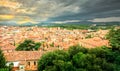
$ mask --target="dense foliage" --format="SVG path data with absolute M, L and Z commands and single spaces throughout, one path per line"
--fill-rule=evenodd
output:
M 120 71 L 120 52 L 111 51 L 113 50 L 110 48 L 104 47 L 92 49 L 87 49 L 80 46 L 73 46 L 67 51 L 60 51 L 62 50 L 46 53 L 48 54 L 43 55 L 41 59 L 39 60 L 38 65 L 38 70 L 40 71 L 44 71 L 42 70 L 47 71 Z
M 120 52 L 120 29 L 116 29 L 118 30 L 111 30 L 109 34 L 110 45 L 113 47 L 113 50 L 119 50 Z
M 0 68 L 2 68 L 6 67 L 5 64 L 6 66 L 6 61 L 4 57 L 4 53 L 3 55 L 2 50 L 0 50 Z
M 25 40 L 24 42 L 19 45 L 16 49 L 16 50 L 21 51 L 31 51 L 38 50 L 40 48 L 41 44 L 42 43 L 35 43 L 34 41 L 30 40 Z
M 8 68 L 0 68 L 0 71 L 10 71 L 10 69 Z
M 47 53 L 41 57 L 41 58 L 38 63 L 38 70 L 41 71 L 120 71 L 120 29 L 116 30 L 113 31 L 113 30 L 108 34 L 110 34 L 109 36 L 110 44 L 112 48 L 108 47 L 105 46 L 92 49 L 82 48 L 84 47 L 78 46 L 80 45 L 70 47 L 68 51 L 59 50 L 57 51 Z

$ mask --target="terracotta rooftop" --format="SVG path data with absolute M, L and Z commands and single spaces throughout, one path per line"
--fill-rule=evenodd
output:
M 85 46 L 83 47 L 91 48 L 103 46 L 109 46 L 109 41 L 107 40 L 102 40 L 101 38 L 97 37 L 94 38 L 86 39 L 80 41 L 80 45 Z
M 36 60 L 40 59 L 41 55 L 42 57 L 43 52 L 39 51 L 13 51 L 15 52 L 7 53 L 4 54 L 7 61 L 21 61 L 32 60 Z
M 10 44 L 5 44 L 7 45 L 1 46 L 1 50 L 4 50 L 2 51 L 7 50 L 15 50 L 16 48 L 16 47 Z

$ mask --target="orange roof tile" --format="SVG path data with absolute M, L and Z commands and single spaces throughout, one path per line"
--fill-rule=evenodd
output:
M 80 45 L 82 45 L 82 46 L 90 48 L 103 46 L 108 46 L 109 45 L 109 41 L 107 40 L 102 40 L 101 38 L 97 37 L 94 38 L 86 39 L 80 41 Z
M 15 52 L 7 53 L 4 54 L 7 61 L 21 61 L 32 60 L 36 60 L 40 59 L 41 55 L 42 57 L 43 52 L 37 51 L 13 51 Z
M 15 50 L 16 48 L 16 47 L 10 44 L 5 44 L 7 45 L 1 46 L 1 50 L 4 50 L 2 51 L 7 50 Z

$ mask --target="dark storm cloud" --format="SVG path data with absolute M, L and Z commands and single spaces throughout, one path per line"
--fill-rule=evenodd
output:
M 120 0 L 7 0 L 11 2 L 15 2 L 19 3 L 20 6 L 18 8 L 12 9 L 9 7 L 5 7 L 0 5 L 0 15 L 3 14 L 13 14 L 18 17 L 16 17 L 16 18 L 11 21 L 17 21 L 19 19 L 24 18 L 26 17 L 31 19 L 35 21 L 43 22 L 47 22 L 50 21 L 48 22 L 64 21 L 68 21 L 73 20 L 71 21 L 82 20 L 84 21 L 93 20 L 97 18 L 103 18 L 116 17 L 120 18 Z
M 87 2 L 86 3 L 83 7 L 84 12 L 92 14 L 98 13 L 102 13 L 112 11 L 114 12 L 116 10 L 120 10 L 120 0 L 93 0 L 96 2 L 89 2 L 91 1 Z
M 120 17 L 120 0 L 93 0 L 85 1 L 84 3 L 80 4 L 78 4 L 80 0 L 76 0 L 78 1 L 72 2 L 75 3 L 81 7 L 80 11 L 79 12 L 79 13 L 74 14 L 70 15 L 66 15 L 52 18 L 49 20 L 53 20 L 56 21 L 54 20 L 62 21 L 66 19 L 72 20 L 73 19 L 80 19 L 85 20 L 89 19 L 87 20 L 97 18 L 112 17 Z

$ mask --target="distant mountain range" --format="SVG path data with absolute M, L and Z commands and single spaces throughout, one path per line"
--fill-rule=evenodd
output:
M 43 23 L 33 24 L 30 22 L 29 22 L 22 24 L 17 24 L 13 22 L 7 22 L 3 23 L 0 23 L 0 25 L 5 26 L 3 25 L 10 26 L 50 26 L 59 25 L 60 23 L 59 24 L 55 23 Z M 120 22 L 91 22 L 87 21 L 84 21 L 80 22 L 74 22 L 70 23 L 72 22 L 68 23 L 61 23 L 61 25 L 64 24 L 68 24 L 66 25 L 72 24 L 76 25 L 80 24 L 84 25 L 85 24 L 90 24 L 103 25 L 107 25 L 105 24 L 110 25 L 120 25 Z

